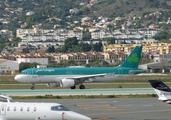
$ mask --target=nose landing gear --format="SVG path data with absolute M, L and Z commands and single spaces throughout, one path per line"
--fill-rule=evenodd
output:
M 35 84 L 32 84 L 31 90 L 34 90 L 35 88 Z

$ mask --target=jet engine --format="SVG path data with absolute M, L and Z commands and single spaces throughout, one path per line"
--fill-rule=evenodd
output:
M 60 86 L 63 87 L 72 87 L 76 84 L 75 83 L 74 79 L 69 79 L 65 78 L 61 80 L 60 81 Z
M 50 87 L 59 87 L 61 85 L 58 83 L 47 83 L 47 86 Z

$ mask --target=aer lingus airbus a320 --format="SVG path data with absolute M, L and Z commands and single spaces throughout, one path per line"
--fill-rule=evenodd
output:
M 66 87 L 70 87 L 71 89 L 75 89 L 76 87 L 76 85 L 80 84 L 80 89 L 85 89 L 85 85 L 84 87 L 83 83 L 98 82 L 103 82 L 115 80 L 121 78 L 135 75 L 139 73 L 145 72 L 145 70 L 141 69 L 138 68 L 139 63 L 140 61 L 142 49 L 142 46 L 136 46 L 134 49 L 122 64 L 116 67 L 78 67 L 58 68 L 31 68 L 21 71 L 21 73 L 15 76 L 15 80 L 20 82 L 31 83 L 32 85 L 31 89 L 35 89 L 35 84 L 38 83 L 48 83 L 46 84 L 50 87 L 59 87 L 57 86 Z

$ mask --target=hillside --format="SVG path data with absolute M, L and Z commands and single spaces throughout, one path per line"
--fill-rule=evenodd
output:
M 13 31 L 13 32 L 22 25 L 26 23 L 27 25 L 28 26 L 22 28 L 32 28 L 32 25 L 42 24 L 42 28 L 48 29 L 52 29 L 56 24 L 59 28 L 65 28 L 73 23 L 73 21 L 81 21 L 82 17 L 88 16 L 92 18 L 92 20 L 97 20 L 97 17 L 101 16 L 105 17 L 109 17 L 112 21 L 113 20 L 117 17 L 123 17 L 128 20 L 128 19 L 132 19 L 132 17 L 143 18 L 137 21 L 136 22 L 136 27 L 133 28 L 138 28 L 144 26 L 154 23 L 158 24 L 158 22 L 168 22 L 166 21 L 170 18 L 171 8 L 171 1 L 169 0 L 99 0 L 99 2 L 91 6 L 87 4 L 89 4 L 90 0 L 34 0 L 1 0 L 0 3 L 0 13 L 1 11 L 0 18 L 1 18 L 0 25 L 0 29 L 8 29 Z M 155 12 L 158 11 L 160 15 L 156 16 L 149 16 L 145 17 L 145 16 Z M 76 9 L 80 12 L 73 14 L 69 11 L 72 9 Z M 32 15 L 26 15 L 27 13 L 32 11 L 35 13 Z M 9 21 L 9 24 L 2 24 L 3 21 Z M 80 23 L 76 25 L 80 26 L 82 24 Z M 164 26 L 167 27 L 169 26 Z M 171 28 L 166 28 L 169 29 Z
M 149 13 L 157 11 L 166 10 L 170 11 L 171 5 L 171 1 L 167 0 L 101 0 L 101 2 L 93 6 L 92 10 L 96 11 L 93 13 L 97 16 L 105 16 L 109 17 L 118 16 L 141 16 L 146 13 Z

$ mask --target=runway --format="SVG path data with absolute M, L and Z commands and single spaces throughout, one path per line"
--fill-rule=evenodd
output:
M 41 96 L 46 95 L 57 95 L 61 96 L 72 95 L 121 95 L 138 94 L 151 94 L 155 93 L 153 89 L 151 88 L 117 88 L 113 89 L 82 89 L 84 90 L 77 89 L 73 90 L 69 89 L 43 89 L 39 90 L 41 89 L 34 90 L 26 89 L 10 90 L 0 90 L 0 92 L 9 96 L 32 96 L 43 95 Z
M 171 106 L 165 103 L 163 103 L 157 100 L 157 98 L 121 98 L 123 99 L 117 98 L 112 98 L 110 99 L 51 99 L 27 100 L 17 100 L 19 101 L 44 102 L 57 102 L 62 104 L 71 110 L 86 115 L 90 117 L 94 120 L 170 120 Z

